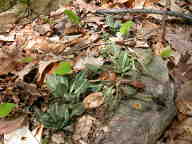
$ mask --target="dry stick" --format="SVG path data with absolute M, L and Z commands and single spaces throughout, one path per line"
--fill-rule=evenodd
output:
M 163 42 L 167 41 L 165 40 L 166 30 L 166 20 L 168 19 L 168 15 L 164 14 L 162 19 L 162 23 L 161 27 L 162 29 L 162 33 L 161 38 Z M 171 5 L 171 1 L 170 0 L 166 0 L 166 5 L 165 6 L 167 12 L 169 10 Z
M 192 21 L 192 16 L 190 15 L 185 14 L 174 11 L 165 11 L 150 9 L 137 9 L 125 8 L 127 9 L 122 8 L 122 9 L 115 8 L 113 9 L 104 9 L 96 10 L 96 14 L 118 14 L 129 13 L 134 14 L 138 13 L 139 15 L 139 13 L 152 14 L 158 14 L 162 15 L 166 14 L 164 15 L 179 17 L 190 20 Z

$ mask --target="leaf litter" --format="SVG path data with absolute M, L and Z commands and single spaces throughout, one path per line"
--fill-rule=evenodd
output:
M 98 1 L 91 1 L 75 0 L 66 10 L 65 6 L 59 10 L 51 13 L 49 17 L 39 17 L 27 24 L 16 24 L 7 35 L 1 34 L 0 39 L 1 43 L 0 56 L 1 65 L 0 70 L 0 103 L 11 102 L 18 105 L 6 118 L 12 117 L 20 113 L 30 114 L 33 117 L 27 122 L 31 122 L 35 119 L 39 120 L 46 128 L 45 132 L 50 133 L 50 128 L 57 129 L 64 132 L 62 141 L 73 141 L 77 143 L 92 143 L 97 134 L 102 131 L 98 129 L 105 124 L 109 117 L 103 121 L 103 117 L 109 110 L 114 110 L 118 104 L 120 98 L 118 94 L 121 87 L 121 82 L 133 71 L 139 71 L 146 64 L 141 59 L 135 49 L 136 47 L 140 51 L 151 48 L 154 55 L 162 56 L 168 64 L 172 66 L 170 70 L 170 74 L 176 82 L 178 88 L 183 87 L 182 84 L 186 84 L 191 78 L 191 68 L 190 59 L 183 61 L 181 60 L 191 54 L 191 30 L 188 26 L 169 23 L 167 25 L 167 30 L 165 38 L 168 43 L 164 43 L 161 39 L 161 34 L 159 21 L 163 16 L 151 15 L 141 15 L 127 14 L 128 20 L 122 17 L 118 18 L 113 17 L 114 19 L 111 23 L 107 23 L 107 17 L 96 15 L 94 11 L 103 8 L 150 8 L 161 9 L 164 5 L 164 0 Z M 167 144 L 170 142 L 185 141 L 185 139 L 180 140 L 184 131 L 184 136 L 191 135 L 191 127 L 190 123 L 191 119 L 187 116 L 181 124 L 181 115 L 178 111 L 178 115 L 171 127 L 167 130 L 168 136 L 164 135 Z M 1 120 L 0 134 L 10 133 L 10 131 L 17 131 L 24 119 L 19 117 L 9 121 Z M 188 91 L 182 88 L 178 92 L 178 108 L 184 115 L 189 114 L 184 111 L 186 105 L 189 112 L 191 111 L 191 101 L 187 98 L 179 100 L 180 95 L 185 96 Z M 146 86 L 142 82 L 134 79 L 126 83 L 134 89 L 141 90 Z M 171 5 L 171 10 L 187 11 L 173 1 Z M 116 29 L 125 36 L 118 37 Z M 33 137 L 31 129 L 24 129 Z M 141 105 L 133 104 L 133 107 L 139 109 Z M 71 7 L 75 7 L 76 13 L 70 11 Z M 31 124 L 33 128 L 38 124 L 35 120 L 35 124 Z M 177 135 L 170 133 L 176 129 Z M 170 54 L 177 51 L 178 55 Z M 43 137 L 50 139 L 47 134 Z M 115 19 L 119 19 L 118 23 L 114 24 L 117 20 Z M 145 73 L 153 73 L 150 70 Z M 162 75 L 163 79 L 168 76 Z M 125 47 L 129 44 L 129 48 Z M 70 133 L 71 137 L 67 137 Z M 170 49 L 166 50 L 167 46 Z M 158 66 L 158 63 L 153 64 Z M 44 83 L 47 82 L 47 87 Z

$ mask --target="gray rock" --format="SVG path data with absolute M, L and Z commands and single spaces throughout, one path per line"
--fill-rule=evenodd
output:
M 157 77 L 160 75 L 155 75 L 156 71 L 152 74 L 146 75 L 141 76 L 140 80 L 145 84 L 144 90 L 139 92 L 133 97 L 133 96 L 121 102 L 120 106 L 109 123 L 110 132 L 105 133 L 103 137 L 97 144 L 155 144 L 158 140 L 164 131 L 171 122 L 174 117 L 175 117 L 176 113 L 176 108 L 174 102 L 174 92 L 175 94 L 174 84 L 170 81 L 168 77 L 166 77 L 168 75 L 168 71 L 165 63 L 158 57 L 153 59 L 150 69 L 154 69 L 154 64 L 156 63 L 158 58 L 158 66 L 160 67 L 161 71 L 160 77 Z M 163 76 L 161 74 L 165 75 L 164 79 L 159 79 Z

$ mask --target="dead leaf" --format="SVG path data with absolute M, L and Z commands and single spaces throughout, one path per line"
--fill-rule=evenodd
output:
M 191 55 L 188 53 L 184 53 L 186 54 L 182 54 L 180 59 L 175 68 L 174 67 L 170 73 L 174 79 L 175 80 L 175 84 L 180 87 L 183 82 L 190 80 L 192 80 L 192 65 L 190 61 L 191 59 Z
M 64 132 L 61 131 L 53 134 L 52 133 L 51 140 L 51 141 L 55 143 L 56 144 L 66 143 L 65 142 L 65 136 Z
M 39 62 L 39 67 L 37 77 L 37 83 L 40 87 L 42 85 L 45 79 L 46 75 L 51 69 L 53 67 L 54 63 L 56 63 L 60 60 L 53 59 L 52 60 L 42 61 Z
M 94 92 L 96 93 L 92 93 L 87 96 L 83 101 L 84 107 L 87 109 L 91 109 L 96 108 L 103 104 L 104 102 L 104 98 L 102 93 L 100 92 Z
M 52 32 L 52 30 L 50 24 L 46 24 L 40 25 L 35 24 L 33 27 L 33 29 L 39 33 L 40 35 L 44 35 L 48 33 L 48 32 Z
M 104 18 L 102 17 L 97 16 L 93 15 L 88 15 L 84 21 L 87 23 L 95 23 L 100 26 L 100 25 L 104 25 Z
M 188 135 L 192 136 L 192 118 L 188 117 L 190 118 L 185 119 L 181 124 L 181 125 L 185 131 Z M 192 141 L 192 138 L 191 139 Z
M 75 125 L 75 131 L 73 137 L 74 140 L 86 139 L 84 140 L 88 139 L 88 136 L 91 131 L 91 129 L 93 126 L 96 120 L 95 118 L 89 115 L 85 115 L 79 119 Z
M 136 88 L 144 88 L 145 86 L 142 82 L 135 80 L 130 82 L 129 81 L 129 85 L 130 85 Z
M 192 46 L 191 48 L 192 43 L 191 39 L 192 29 L 188 27 L 189 28 L 184 29 L 182 28 L 178 28 L 174 30 L 173 31 L 169 30 L 168 31 L 165 37 L 165 38 L 174 49 L 181 54 L 185 54 L 187 52 L 192 52 Z
M 9 133 L 20 127 L 22 127 L 22 126 L 24 122 L 26 117 L 24 116 L 20 116 L 20 117 L 13 120 L 0 120 L 0 135 L 3 134 Z
M 178 94 L 176 95 L 178 95 L 176 99 L 176 104 L 178 111 L 182 113 L 183 114 L 190 116 L 192 116 L 192 96 L 191 98 L 192 90 L 192 83 L 191 81 L 187 81 L 189 82 L 185 82 L 181 87 L 179 91 L 178 89 Z
M 16 72 L 17 66 L 18 68 L 18 64 L 17 60 L 21 58 L 21 56 L 18 50 L 11 46 L 6 46 L 8 47 L 4 47 L 0 49 L 0 64 L 1 62 L 0 71 L 0 75 L 9 73 L 10 72 Z
M 20 98 L 23 100 L 29 105 L 31 106 L 38 98 L 42 96 L 40 92 L 38 90 L 36 85 L 31 83 L 32 84 L 21 81 L 17 81 L 15 85 L 16 85 L 17 89 L 18 87 L 20 91 L 20 95 L 23 94 L 21 95 L 26 97 Z
M 87 11 L 93 12 L 93 13 L 98 9 L 100 8 L 96 6 L 95 5 L 86 3 L 84 0 L 76 0 L 72 2 L 74 3 L 74 4 L 79 6 L 81 9 L 85 9 Z
M 20 71 L 16 73 L 18 76 L 17 80 L 24 80 L 24 77 L 32 71 L 36 64 L 37 63 L 30 63 L 28 64 Z
M 78 71 L 81 70 L 85 69 L 86 68 L 86 64 L 88 64 L 93 65 L 98 67 L 102 66 L 104 62 L 103 58 L 96 58 L 91 56 L 88 56 L 84 57 L 79 57 L 76 61 L 74 65 L 74 70 Z
M 134 109 L 138 109 L 138 110 L 142 109 L 142 108 L 141 104 L 137 103 L 133 103 L 135 104 L 132 104 L 132 106 Z
M 138 9 L 143 9 L 144 8 L 145 0 L 135 0 L 133 4 L 133 8 Z
M 43 129 L 43 125 L 41 125 L 39 126 L 31 132 L 28 127 L 24 126 L 26 127 L 19 128 L 14 131 L 4 135 L 4 143 L 9 144 L 16 144 L 14 143 L 23 144 L 29 143 L 34 144 L 40 144 L 41 142 Z
M 104 71 L 106 72 L 102 72 L 99 77 L 99 80 L 104 80 L 115 81 L 117 78 L 116 74 L 114 72 L 110 71 Z

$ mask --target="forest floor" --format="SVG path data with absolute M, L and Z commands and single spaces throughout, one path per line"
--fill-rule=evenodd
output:
M 22 135 L 23 130 L 26 134 L 23 138 L 27 137 L 31 138 L 29 143 L 50 143 L 54 144 L 71 143 L 91 144 L 90 135 L 93 127 L 99 125 L 98 119 L 105 123 L 111 116 L 106 116 L 106 112 L 116 107 L 116 99 L 111 99 L 106 95 L 117 95 L 119 86 L 122 81 L 131 87 L 128 91 L 136 89 L 140 91 L 146 86 L 139 80 L 125 81 L 118 79 L 129 76 L 131 70 L 142 69 L 147 60 L 142 62 L 141 58 L 136 51 L 142 51 L 141 55 L 147 55 L 146 50 L 150 50 L 153 56 L 158 56 L 162 58 L 168 67 L 168 73 L 171 80 L 175 83 L 176 91 L 175 102 L 177 109 L 177 115 L 159 140 L 158 144 L 192 144 L 192 99 L 192 60 L 191 56 L 192 50 L 192 2 L 185 0 L 173 0 L 169 1 L 159 0 L 114 0 L 107 1 L 93 0 L 89 1 L 79 0 L 74 0 L 57 10 L 52 12 L 47 16 L 41 15 L 37 17 L 33 18 L 33 10 L 16 24 L 12 26 L 9 32 L 5 34 L 0 34 L 0 104 L 0 132 L 2 142 L 10 144 L 12 140 L 20 142 L 14 135 Z M 72 136 L 72 140 L 65 140 L 66 136 Z M 133 105 L 134 108 L 140 109 L 139 105 Z M 148 9 L 152 9 L 157 11 L 148 11 Z M 123 52 L 128 50 L 129 54 Z M 30 8 L 25 12 L 30 12 Z M 64 96 L 62 100 L 60 98 Z

